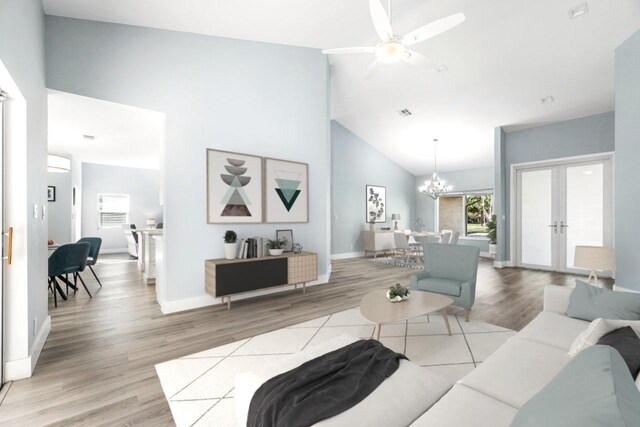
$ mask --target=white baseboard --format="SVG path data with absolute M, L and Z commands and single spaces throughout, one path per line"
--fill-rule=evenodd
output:
M 494 268 L 504 268 L 513 267 L 513 264 L 510 262 L 512 261 L 494 261 Z
M 47 338 L 51 329 L 51 317 L 47 316 L 38 333 L 32 347 L 30 355 L 25 358 L 13 361 L 6 362 L 4 367 L 5 369 L 4 375 L 6 381 L 18 380 L 31 377 Z
M 206 294 L 199 296 L 171 301 L 159 301 L 162 313 L 167 314 L 190 310 L 223 303 L 221 298 L 214 298 Z M 231 296 L 232 306 L 234 301 L 280 292 L 287 290 L 293 289 L 294 285 L 284 286 L 272 289 L 266 289 L 261 291 L 257 291 L 246 294 L 240 294 L 236 296 Z M 319 276 L 316 281 L 308 282 L 305 287 L 308 287 L 328 283 L 331 273 L 330 268 L 327 274 Z
M 364 252 L 349 252 L 351 253 L 331 254 L 331 260 L 338 260 L 362 257 L 364 256 Z
M 613 290 L 616 291 L 629 292 L 636 293 L 640 293 L 640 291 L 636 290 L 634 290 L 619 286 L 614 284 L 613 286 Z
M 114 249 L 101 249 L 100 252 L 102 254 L 109 254 L 124 253 L 128 253 L 128 249 L 126 248 L 116 248 Z

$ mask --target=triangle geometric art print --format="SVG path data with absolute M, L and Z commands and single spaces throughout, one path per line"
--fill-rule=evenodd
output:
M 308 164 L 275 159 L 265 158 L 264 165 L 265 177 L 264 181 L 265 213 L 265 223 L 299 223 L 308 222 Z

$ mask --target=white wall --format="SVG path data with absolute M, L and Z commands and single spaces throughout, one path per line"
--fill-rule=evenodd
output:
M 48 220 L 48 238 L 59 244 L 70 243 L 72 240 L 71 220 L 72 210 L 72 182 L 71 173 L 53 173 L 49 172 L 47 175 L 47 186 L 54 186 L 56 189 L 56 198 L 55 202 L 47 202 Z
M 162 210 L 159 200 L 161 173 L 155 170 L 104 165 L 89 163 L 82 163 L 82 195 L 83 205 L 81 214 L 82 222 L 82 237 L 102 237 L 102 245 L 101 250 L 121 250 L 126 253 L 127 243 L 121 229 L 98 229 L 97 194 L 104 193 L 128 194 L 130 198 L 130 222 L 136 224 L 137 228 L 145 228 L 146 218 L 155 218 L 158 222 L 162 221 Z
M 50 328 L 50 320 L 48 316 L 46 279 L 47 273 L 47 221 L 41 217 L 41 207 L 46 204 L 47 106 L 45 86 L 44 53 L 44 17 L 41 0 L 3 0 L 0 4 L 0 85 L 9 95 L 6 133 L 7 137 L 6 150 L 7 162 L 5 190 L 6 210 L 5 227 L 14 226 L 14 264 L 5 268 L 5 379 L 17 379 L 31 374 Z M 34 218 L 31 210 L 35 203 L 38 207 L 38 215 Z
M 274 236 L 277 229 L 290 227 L 304 248 L 319 253 L 319 275 L 327 275 L 329 270 L 330 226 L 330 157 L 328 83 L 329 76 L 327 60 L 320 50 L 213 37 L 171 31 L 47 16 L 47 84 L 49 88 L 166 113 L 164 161 L 165 197 L 166 297 L 169 302 L 183 301 L 183 307 L 201 306 L 215 302 L 204 293 L 204 259 L 223 257 L 222 235 L 226 229 L 234 229 L 241 236 Z M 207 147 L 309 163 L 309 224 L 210 225 L 206 223 L 205 151 Z

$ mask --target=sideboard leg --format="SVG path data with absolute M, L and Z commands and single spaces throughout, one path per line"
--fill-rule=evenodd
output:
M 303 294 L 306 294 L 306 282 L 303 282 Z
M 229 295 L 227 298 L 227 309 L 230 310 L 231 306 L 231 298 Z

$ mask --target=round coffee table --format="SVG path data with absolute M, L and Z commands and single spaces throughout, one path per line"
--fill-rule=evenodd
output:
M 367 319 L 375 324 L 374 338 L 379 341 L 381 325 L 384 323 L 392 323 L 435 312 L 441 311 L 449 334 L 451 336 L 451 331 L 448 320 L 447 308 L 453 303 L 452 299 L 443 295 L 422 291 L 412 290 L 408 299 L 405 301 L 393 303 L 386 298 L 387 289 L 381 289 L 370 292 L 363 297 L 360 308 L 361 314 Z

